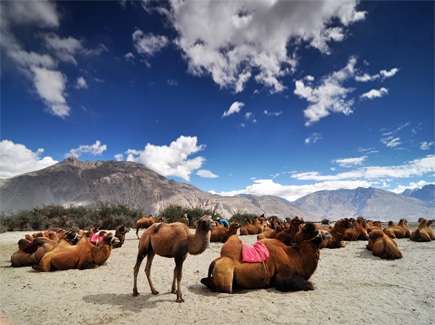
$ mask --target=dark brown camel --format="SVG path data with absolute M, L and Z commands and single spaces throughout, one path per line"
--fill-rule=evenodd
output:
M 116 236 L 119 240 L 119 243 L 116 244 L 112 247 L 115 248 L 120 248 L 123 244 L 125 240 L 125 236 L 127 232 L 128 233 L 130 229 L 124 226 L 121 226 L 117 228 L 115 232 L 115 238 Z
M 248 289 L 254 289 L 265 288 L 273 286 L 278 290 L 285 291 L 314 290 L 313 286 L 308 280 L 315 271 L 318 263 L 320 250 L 319 246 L 324 239 L 330 235 L 326 232 L 320 231 L 311 223 L 306 223 L 294 238 L 295 242 L 291 247 L 276 239 L 264 239 L 260 241 L 268 248 L 270 255 L 268 259 L 261 263 L 243 263 L 241 253 L 243 243 L 238 236 L 231 236 L 221 249 L 221 257 L 216 259 L 211 263 L 209 268 L 208 277 L 201 279 L 201 283 L 215 291 L 229 293 L 233 293 L 233 286 Z
M 180 283 L 182 278 L 182 271 L 183 263 L 188 254 L 197 255 L 205 251 L 209 241 L 209 234 L 211 229 L 217 225 L 210 216 L 204 216 L 197 222 L 197 226 L 194 235 L 190 232 L 188 227 L 184 224 L 179 222 L 169 224 L 161 223 L 157 223 L 146 229 L 140 239 L 136 263 L 134 267 L 134 277 L 133 296 L 139 295 L 137 288 L 137 277 L 141 263 L 146 256 L 147 258 L 145 272 L 152 294 L 158 294 L 158 292 L 154 287 L 150 277 L 152 262 L 155 254 L 165 257 L 173 257 L 175 260 L 175 265 L 171 293 L 177 294 L 176 302 L 184 302 L 182 295 Z
M 294 241 L 296 234 L 302 227 L 304 223 L 304 219 L 297 216 L 293 217 L 288 223 L 289 224 L 288 228 L 287 228 L 280 230 L 279 228 L 277 229 L 266 237 L 263 237 L 261 233 L 257 237 L 258 239 L 269 238 L 273 238 L 277 239 L 281 241 L 287 245 L 291 245 Z

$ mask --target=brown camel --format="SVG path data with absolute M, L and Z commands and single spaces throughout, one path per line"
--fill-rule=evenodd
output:
M 388 235 L 391 238 L 409 238 L 410 236 L 410 232 L 408 224 L 406 219 L 402 218 L 397 225 L 390 221 L 393 225 L 388 224 L 388 226 L 384 229 L 384 233 Z
M 346 229 L 343 239 L 349 241 L 364 240 L 368 240 L 368 234 L 366 226 L 366 222 L 364 218 L 362 217 L 358 217 L 357 219 L 351 218 L 348 220 L 352 223 L 353 227 L 349 228 Z
M 173 257 L 175 260 L 175 265 L 171 293 L 177 294 L 176 302 L 184 302 L 182 295 L 180 283 L 182 278 L 182 271 L 183 263 L 188 254 L 197 255 L 205 251 L 209 241 L 209 236 L 210 230 L 217 225 L 210 216 L 205 215 L 199 219 L 194 235 L 190 232 L 188 227 L 184 224 L 179 222 L 169 224 L 161 223 L 157 223 L 145 230 L 140 239 L 136 263 L 134 267 L 134 277 L 133 296 L 139 295 L 137 288 L 137 277 L 141 263 L 146 255 L 147 259 L 145 272 L 152 294 L 158 294 L 158 292 L 154 287 L 150 277 L 152 262 L 155 254 L 165 257 Z
M 277 229 L 266 237 L 262 233 L 257 236 L 257 239 L 272 238 L 274 238 L 279 240 L 287 245 L 291 245 L 294 241 L 296 234 L 302 227 L 304 223 L 304 219 L 297 216 L 296 216 L 290 220 L 288 224 L 289 224 L 289 227 L 284 229 Z
M 342 218 L 335 222 L 333 228 L 331 229 L 328 228 L 327 230 L 330 234 L 331 238 L 327 240 L 324 240 L 320 246 L 320 248 L 330 248 L 330 249 L 346 247 L 343 241 L 344 237 L 344 235 L 348 229 L 353 227 L 353 225 L 349 219 L 347 218 Z M 318 229 L 323 230 L 324 230 L 324 227 L 317 225 L 316 225 Z
M 373 230 L 380 229 L 378 228 L 382 229 L 382 225 L 381 221 L 367 221 L 367 232 L 370 234 L 371 231 Z
M 46 253 L 37 264 L 32 267 L 38 271 L 49 271 L 73 269 L 84 269 L 95 268 L 104 264 L 110 256 L 113 245 L 115 245 L 120 241 L 110 232 L 104 232 L 103 239 L 97 246 L 91 243 L 88 237 L 84 236 L 80 238 L 76 245 L 66 246 L 68 245 L 58 245 L 52 250 Z
M 367 249 L 372 251 L 373 255 L 385 259 L 395 259 L 402 258 L 402 254 L 398 247 L 398 246 L 394 239 L 385 234 L 380 228 L 376 230 L 372 230 L 369 235 L 369 241 L 368 239 Z
M 156 223 L 156 222 L 155 218 L 151 215 L 150 215 L 147 217 L 143 216 L 139 219 L 137 220 L 136 225 L 136 235 L 138 239 L 140 238 L 138 234 L 139 230 L 141 229 L 145 229 L 149 228 L 152 224 Z
M 418 219 L 419 223 L 418 227 L 412 231 L 410 235 L 410 239 L 413 241 L 422 242 L 427 242 L 431 241 L 435 239 L 435 237 L 434 232 L 430 225 L 434 222 L 433 218 L 432 220 L 428 220 L 424 218 L 420 218 Z
M 236 235 L 238 230 L 240 226 L 237 222 L 231 222 L 228 229 L 224 226 L 222 225 L 218 225 L 211 230 L 210 235 L 210 242 L 218 242 L 225 243 L 230 236 L 235 235 Z M 218 221 L 216 224 L 220 224 Z
M 65 242 L 66 245 L 71 245 L 77 243 L 79 238 L 76 232 L 72 231 L 65 232 L 65 231 L 61 233 L 61 238 L 56 236 L 56 240 L 52 240 L 43 236 L 37 236 L 31 241 L 24 239 L 20 239 L 18 243 L 18 250 L 12 254 L 11 259 L 11 267 L 32 266 L 37 264 L 44 254 L 50 251 L 56 247 L 60 243 Z
M 128 233 L 130 229 L 124 226 L 121 226 L 117 228 L 115 232 L 115 238 L 116 236 L 119 240 L 119 243 L 116 244 L 112 247 L 115 248 L 120 248 L 123 244 L 125 240 L 125 236 L 127 232 Z
M 221 256 L 213 261 L 210 265 L 207 278 L 200 279 L 202 283 L 213 290 L 219 292 L 232 293 L 234 288 L 256 289 L 274 286 L 277 290 L 284 291 L 314 290 L 313 286 L 308 280 L 317 268 L 320 250 L 319 246 L 324 239 L 330 235 L 326 232 L 320 231 L 311 223 L 306 223 L 298 233 L 295 238 L 295 242 L 291 247 L 276 239 L 264 239 L 260 241 L 267 247 L 269 254 L 269 258 L 260 263 L 246 263 L 242 261 L 241 252 L 243 244 L 238 236 L 231 236 L 221 249 Z
M 263 214 L 260 218 L 256 216 L 252 222 L 249 218 L 245 218 L 245 223 L 240 229 L 240 235 L 247 235 L 258 234 L 262 232 L 264 228 L 266 223 L 266 218 L 265 220 L 264 215 Z

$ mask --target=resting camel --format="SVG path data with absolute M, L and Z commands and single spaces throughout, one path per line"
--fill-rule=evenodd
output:
M 265 237 L 261 234 L 257 235 L 257 239 L 270 238 L 274 238 L 279 240 L 287 245 L 291 245 L 293 242 L 297 232 L 301 229 L 303 224 L 304 224 L 304 219 L 297 216 L 296 216 L 289 221 L 289 227 L 281 230 L 277 229 L 266 237 Z
M 143 216 L 139 219 L 137 220 L 136 225 L 136 235 L 138 239 L 140 238 L 138 234 L 139 230 L 143 228 L 144 229 L 145 229 L 149 228 L 152 224 L 156 223 L 156 222 L 155 218 L 151 215 L 150 215 L 147 217 Z
M 134 277 L 133 296 L 138 296 L 137 283 L 137 277 L 141 263 L 146 255 L 147 259 L 145 272 L 152 294 L 159 294 L 153 285 L 150 275 L 153 259 L 156 254 L 165 257 L 173 257 L 175 260 L 175 265 L 171 293 L 177 294 L 176 302 L 184 302 L 182 295 L 180 283 L 182 278 L 182 271 L 183 263 L 188 254 L 197 255 L 203 253 L 207 247 L 209 240 L 209 234 L 211 229 L 217 225 L 212 219 L 211 216 L 205 215 L 198 220 L 196 229 L 193 235 L 185 224 L 178 222 L 169 224 L 163 223 L 157 223 L 145 230 L 140 239 L 136 263 L 134 267 Z
M 217 226 L 212 229 L 211 228 L 210 237 L 210 242 L 218 242 L 225 243 L 231 235 L 236 235 L 238 230 L 240 226 L 237 222 L 231 222 L 228 229 L 224 226 L 223 225 Z M 217 224 L 219 223 L 218 221 Z
M 117 228 L 115 232 L 115 238 L 116 236 L 119 240 L 119 243 L 116 244 L 112 247 L 115 248 L 120 248 L 123 244 L 125 240 L 125 236 L 127 232 L 128 233 L 130 229 L 124 226 L 121 226 Z
M 327 240 L 324 240 L 320 246 L 320 248 L 330 248 L 330 249 L 346 247 L 343 241 L 344 237 L 344 235 L 348 229 L 353 227 L 353 225 L 348 218 L 342 218 L 335 222 L 333 228 L 331 229 L 328 228 L 327 230 L 330 234 L 331 238 Z M 317 225 L 316 225 L 318 229 L 323 230 L 324 227 Z
M 249 218 L 245 218 L 245 223 L 240 229 L 240 235 L 247 235 L 258 234 L 262 232 L 265 226 L 266 220 L 263 215 L 259 218 L 256 216 L 252 222 Z
M 68 246 L 58 245 L 52 250 L 46 253 L 37 264 L 32 267 L 38 271 L 49 271 L 73 269 L 84 269 L 95 268 L 104 264 L 110 256 L 113 245 L 119 242 L 118 238 L 113 236 L 112 232 L 104 232 L 103 239 L 97 246 L 91 243 L 89 239 L 85 236 L 81 237 L 76 245 Z
M 410 232 L 408 224 L 406 219 L 402 218 L 397 225 L 393 224 L 395 223 L 391 221 L 387 224 L 389 225 L 384 229 L 384 233 L 390 237 L 391 238 L 409 238 L 410 236 Z
M 419 224 L 417 228 L 413 230 L 411 234 L 410 233 L 410 238 L 412 241 L 423 242 L 427 242 L 431 241 L 435 239 L 435 237 L 434 232 L 430 225 L 434 222 L 433 218 L 432 220 L 428 220 L 424 218 L 418 218 Z
M 382 225 L 381 221 L 367 221 L 367 231 L 369 235 L 372 230 L 373 230 L 380 229 L 378 228 L 382 229 Z
M 349 241 L 364 240 L 368 240 L 368 235 L 366 223 L 365 219 L 362 217 L 358 217 L 357 219 L 351 218 L 348 220 L 352 223 L 353 227 L 349 228 L 346 229 L 343 239 Z
M 213 261 L 209 266 L 208 277 L 201 279 L 201 283 L 213 290 L 219 292 L 232 293 L 234 288 L 255 289 L 273 287 L 280 291 L 287 291 L 314 290 L 313 286 L 308 280 L 317 268 L 320 250 L 319 246 L 324 239 L 330 235 L 326 232 L 320 231 L 311 223 L 306 223 L 295 237 L 295 242 L 291 247 L 276 239 L 264 239 L 260 241 L 266 246 L 269 252 L 269 258 L 260 263 L 246 263 L 242 261 L 241 253 L 243 244 L 238 236 L 231 236 L 221 249 L 221 256 Z
M 372 251 L 373 255 L 385 259 L 395 259 L 402 258 L 402 254 L 398 247 L 398 246 L 394 239 L 385 234 L 380 228 L 376 230 L 372 230 L 369 235 L 369 241 L 368 239 L 367 249 Z

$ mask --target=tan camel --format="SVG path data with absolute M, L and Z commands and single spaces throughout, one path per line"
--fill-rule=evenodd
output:
M 32 267 L 38 271 L 44 271 L 44 272 L 57 270 L 80 269 L 84 269 L 95 268 L 104 264 L 110 256 L 113 245 L 115 245 L 119 242 L 118 238 L 113 236 L 112 232 L 104 232 L 103 239 L 97 246 L 91 243 L 88 237 L 84 236 L 80 238 L 76 245 L 58 245 L 52 250 L 46 253 L 37 264 Z
M 225 243 L 230 236 L 235 235 L 236 235 L 238 230 L 240 226 L 237 222 L 231 222 L 228 229 L 226 227 L 222 225 L 218 225 L 211 230 L 210 235 L 210 242 L 218 242 Z M 220 224 L 218 221 L 216 224 Z
M 372 230 L 369 235 L 369 241 L 368 239 L 367 249 L 372 251 L 373 255 L 385 259 L 397 259 L 402 258 L 402 254 L 393 238 L 390 237 L 386 234 L 380 229 Z
M 418 227 L 412 231 L 410 235 L 410 239 L 413 241 L 422 242 L 427 242 L 431 241 L 435 239 L 434 231 L 431 227 L 431 224 L 435 221 L 433 220 L 428 220 L 424 218 L 420 218 L 418 219 L 419 223 Z
M 384 229 L 384 231 L 389 237 L 394 238 L 409 238 L 410 236 L 410 232 L 408 224 L 406 219 L 402 218 L 397 225 L 394 225 L 390 226 L 390 225 Z
M 209 240 L 209 236 L 210 230 L 217 225 L 210 216 L 205 215 L 199 219 L 194 235 L 190 232 L 188 227 L 184 224 L 179 222 L 169 224 L 161 223 L 157 223 L 146 229 L 140 239 L 136 263 L 134 267 L 134 277 L 133 296 L 139 295 L 137 288 L 137 277 L 141 263 L 146 256 L 147 258 L 145 272 L 152 294 L 158 294 L 158 292 L 154 287 L 150 277 L 152 262 L 155 254 L 165 257 L 173 257 L 175 260 L 175 265 L 171 293 L 177 294 L 176 302 L 184 302 L 182 295 L 180 283 L 182 278 L 182 271 L 183 263 L 188 254 L 197 255 L 203 253 L 207 247 Z
M 149 228 L 152 224 L 156 223 L 156 222 L 155 218 L 151 215 L 150 215 L 147 217 L 143 216 L 139 219 L 137 220 L 136 225 L 136 235 L 138 239 L 140 238 L 138 234 L 139 230 L 141 229 L 145 229 Z

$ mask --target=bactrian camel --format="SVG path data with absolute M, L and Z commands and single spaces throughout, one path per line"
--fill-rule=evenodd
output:
M 153 285 L 150 275 L 152 263 L 155 254 L 165 257 L 174 258 L 175 262 L 171 292 L 177 295 L 176 302 L 184 302 L 180 285 L 182 277 L 182 271 L 183 263 L 188 254 L 197 255 L 203 253 L 208 246 L 210 230 L 217 225 L 210 216 L 204 216 L 198 221 L 196 229 L 193 235 L 185 224 L 178 222 L 168 224 L 164 223 L 156 223 L 145 230 L 140 239 L 136 263 L 134 267 L 134 277 L 133 296 L 139 295 L 137 288 L 137 277 L 141 263 L 146 256 L 147 258 L 145 272 L 152 294 L 159 294 Z

